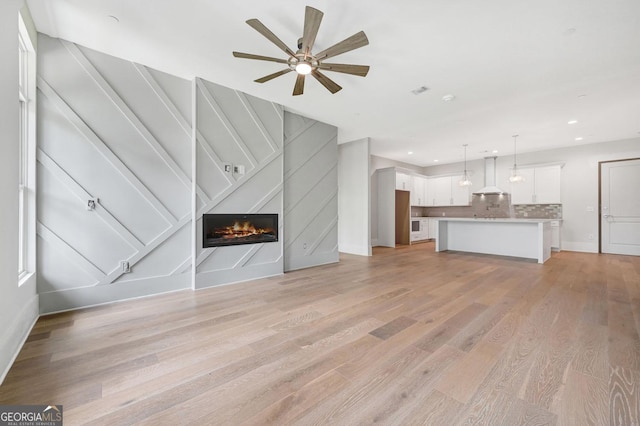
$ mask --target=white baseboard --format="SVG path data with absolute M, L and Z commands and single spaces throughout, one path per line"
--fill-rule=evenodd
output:
M 157 277 L 133 281 L 58 291 L 40 294 L 40 314 L 48 314 L 88 307 L 106 304 L 114 302 L 139 298 L 191 288 L 191 273 L 164 277 Z
M 0 335 L 0 386 L 5 378 L 20 352 L 30 333 L 39 317 L 39 298 L 36 294 L 24 307 L 14 320 L 10 326 L 5 328 Z
M 199 289 L 248 281 L 279 275 L 283 274 L 284 266 L 282 258 L 275 262 L 255 265 L 238 268 L 233 268 L 210 271 L 200 271 L 196 274 L 195 281 L 195 288 Z
M 316 253 L 312 256 L 301 256 L 290 259 L 285 262 L 285 272 L 303 269 L 318 266 L 335 263 L 339 262 L 339 253 L 337 252 L 323 253 L 320 254 Z
M 372 256 L 371 246 L 351 245 L 342 244 L 344 245 L 339 245 L 338 249 L 340 253 L 345 253 L 364 256 Z
M 563 251 L 572 251 L 590 253 L 599 253 L 598 246 L 598 242 L 592 243 L 576 242 L 572 242 L 562 241 L 562 247 L 561 247 Z

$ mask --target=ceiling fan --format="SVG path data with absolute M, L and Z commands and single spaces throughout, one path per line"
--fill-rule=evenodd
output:
M 298 41 L 298 49 L 295 53 L 261 22 L 257 19 L 250 19 L 245 22 L 290 56 L 288 59 L 283 59 L 233 51 L 233 57 L 274 62 L 287 64 L 288 68 L 255 80 L 255 82 L 263 83 L 293 71 L 298 73 L 294 87 L 293 94 L 295 96 L 303 94 L 306 75 L 310 74 L 333 94 L 341 90 L 340 86 L 320 71 L 332 71 L 365 77 L 369 70 L 369 66 L 361 65 L 326 63 L 324 60 L 356 49 L 368 45 L 368 40 L 365 33 L 361 31 L 330 47 L 313 55 L 312 50 L 324 13 L 307 5 L 306 8 L 303 35 Z

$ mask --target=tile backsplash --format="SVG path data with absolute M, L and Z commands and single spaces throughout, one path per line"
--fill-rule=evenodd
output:
M 473 195 L 471 206 L 433 207 L 411 207 L 411 216 L 438 217 L 453 217 L 506 218 L 523 218 L 546 219 L 562 219 L 562 204 L 528 205 L 511 205 L 509 194 L 489 194 L 487 195 Z
M 562 219 L 562 204 L 540 204 L 538 205 L 513 205 L 514 215 L 515 218 L 524 218 L 547 219 Z

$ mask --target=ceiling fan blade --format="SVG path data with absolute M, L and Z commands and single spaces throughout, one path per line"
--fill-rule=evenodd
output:
M 307 5 L 305 15 L 304 28 L 302 40 L 302 51 L 306 54 L 310 54 L 312 48 L 316 38 L 324 13 Z
M 370 66 L 358 65 L 344 64 L 322 63 L 317 67 L 323 70 L 331 71 L 349 74 L 365 77 L 369 70 Z
M 235 52 L 234 50 L 233 55 L 233 56 L 239 58 L 251 59 L 281 63 L 287 63 L 289 62 L 285 59 L 276 58 L 264 56 L 245 53 L 239 52 Z
M 293 92 L 293 96 L 302 95 L 304 90 L 305 75 L 303 74 L 298 74 L 296 80 Z
M 254 18 L 246 21 L 246 23 L 257 31 L 274 44 L 290 56 L 292 57 L 295 56 L 294 52 L 289 49 L 280 39 L 263 24 L 259 20 Z
M 333 94 L 334 94 L 343 88 L 329 78 L 327 76 L 316 70 L 313 70 L 311 74 L 326 88 Z
M 369 44 L 368 40 L 364 32 L 360 31 L 350 37 L 316 54 L 315 57 L 320 60 L 336 56 L 343 53 L 365 46 Z
M 292 71 L 289 67 L 286 69 L 282 70 L 266 76 L 255 80 L 254 81 L 258 83 L 263 83 L 268 81 L 285 74 Z

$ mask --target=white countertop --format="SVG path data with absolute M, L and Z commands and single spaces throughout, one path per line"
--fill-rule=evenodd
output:
M 476 222 L 488 223 L 543 223 L 556 221 L 559 219 L 536 219 L 504 218 L 466 218 L 444 217 L 433 217 L 433 218 L 444 221 Z

